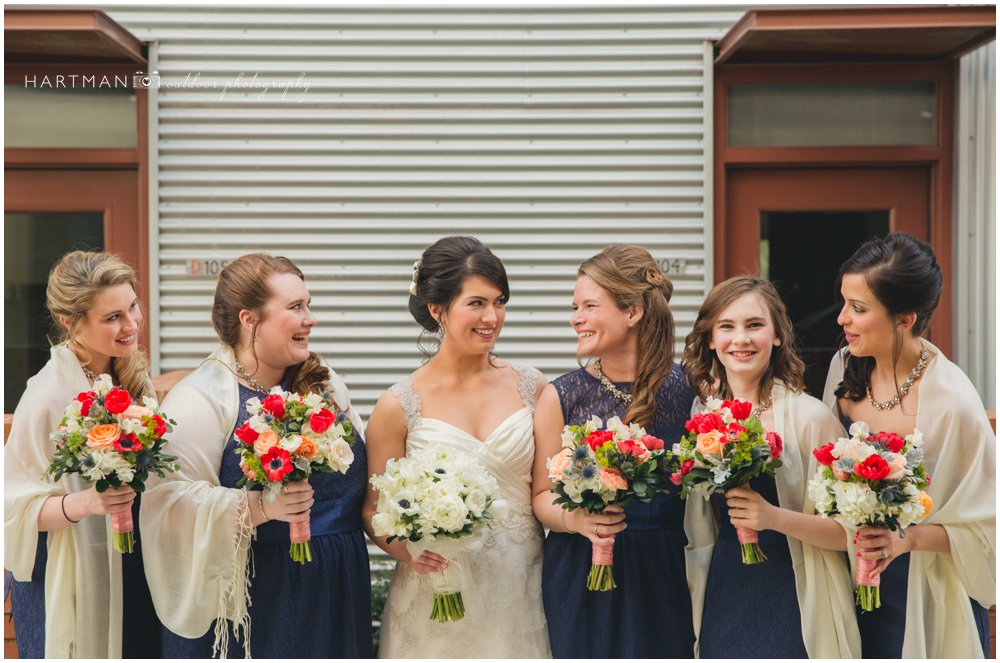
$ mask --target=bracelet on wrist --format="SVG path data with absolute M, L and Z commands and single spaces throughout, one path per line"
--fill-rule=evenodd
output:
M 75 524 L 79 522 L 79 520 L 74 520 L 70 518 L 65 508 L 65 501 L 69 494 L 64 494 L 61 499 L 61 507 L 62 513 L 66 520 L 71 523 Z
M 560 510 L 560 515 L 559 519 L 560 525 L 566 533 L 576 533 L 576 531 L 569 528 L 567 525 L 565 520 L 567 512 L 564 508 Z
M 258 500 L 259 508 L 261 513 L 265 518 L 264 522 L 268 522 L 270 519 L 266 512 L 264 508 L 264 490 L 259 492 Z

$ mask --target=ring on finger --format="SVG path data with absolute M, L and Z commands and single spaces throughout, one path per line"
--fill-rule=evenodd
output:
M 593 531 L 594 535 L 599 535 L 599 525 L 597 524 L 594 525 L 594 529 Z
M 881 551 L 882 560 L 883 559 L 887 559 L 889 555 L 888 554 L 887 550 L 885 550 L 884 547 Z

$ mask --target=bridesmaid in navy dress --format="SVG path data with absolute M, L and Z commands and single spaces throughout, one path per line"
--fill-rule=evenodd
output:
M 766 429 L 779 435 L 784 442 L 776 477 L 760 476 L 744 486 L 711 496 L 711 509 L 697 490 L 688 497 L 687 529 L 691 542 L 688 563 L 695 611 L 702 618 L 696 623 L 700 658 L 834 658 L 859 656 L 860 646 L 853 610 L 843 529 L 835 522 L 816 515 L 805 493 L 816 464 L 810 450 L 846 434 L 838 421 L 820 401 L 803 393 L 803 364 L 794 351 L 792 324 L 772 283 L 752 276 L 737 276 L 717 285 L 707 296 L 686 343 L 683 366 L 701 401 L 710 397 L 748 401 Z M 757 530 L 766 561 L 753 565 L 743 564 L 736 526 Z M 712 538 L 713 510 L 718 512 L 718 535 Z M 697 563 L 710 559 L 707 573 Z
M 171 658 L 205 658 L 231 651 L 230 646 L 253 658 L 366 658 L 371 656 L 370 574 L 360 512 L 368 478 L 362 425 L 341 379 L 308 347 L 308 338 L 316 323 L 302 272 L 287 258 L 251 253 L 232 262 L 220 273 L 211 318 L 223 345 L 170 391 L 162 406 L 178 422 L 170 440 L 183 471 L 155 485 L 144 497 L 143 516 L 151 527 L 146 550 L 152 596 L 165 625 L 164 656 Z M 335 402 L 338 419 L 345 417 L 353 424 L 356 443 L 347 473 L 319 473 L 306 480 L 287 483 L 273 501 L 259 491 L 237 487 L 241 474 L 233 431 L 248 419 L 247 401 L 264 398 L 275 385 L 289 392 L 326 394 Z M 312 560 L 301 565 L 289 557 L 289 523 L 309 520 Z
M 551 530 L 545 543 L 542 593 L 554 658 L 692 658 L 694 641 L 690 600 L 685 573 L 684 506 L 675 490 L 648 503 L 609 508 L 602 514 L 592 514 L 581 508 L 569 512 L 554 504 L 545 461 L 561 449 L 560 435 L 564 424 L 581 424 L 594 415 L 638 424 L 670 445 L 682 436 L 693 394 L 673 356 L 674 326 L 668 303 L 673 288 L 645 248 L 629 245 L 612 245 L 580 266 L 574 295 L 572 325 L 578 336 L 577 355 L 595 358 L 587 366 L 556 379 L 540 396 L 535 417 L 536 454 L 533 472 L 534 510 L 540 521 Z M 613 546 L 615 589 L 605 592 L 589 591 L 586 586 L 593 546 Z
M 933 480 L 927 490 L 935 505 L 929 516 L 907 528 L 905 539 L 883 527 L 863 526 L 856 533 L 857 556 L 877 562 L 882 607 L 870 612 L 857 612 L 864 658 L 978 658 L 989 654 L 989 606 L 995 603 L 995 436 L 984 413 L 981 399 L 965 374 L 922 336 L 937 305 L 943 286 L 942 272 L 929 245 L 901 232 L 863 244 L 842 266 L 837 280 L 845 303 L 837 319 L 844 332 L 845 348 L 833 357 L 823 399 L 843 417 L 846 425 L 864 421 L 871 431 L 891 431 L 904 436 L 919 428 L 923 435 L 923 462 Z

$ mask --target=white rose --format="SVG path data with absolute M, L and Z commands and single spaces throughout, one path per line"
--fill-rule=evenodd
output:
M 388 513 L 377 513 L 373 516 L 372 523 L 373 531 L 378 536 L 390 536 L 407 537 L 409 533 L 406 527 L 396 520 L 394 516 Z
M 470 513 L 477 518 L 481 517 L 486 507 L 487 499 L 486 494 L 479 490 L 472 490 L 465 498 L 464 502 Z
M 353 451 L 348 443 L 342 439 L 338 439 L 330 444 L 328 451 L 327 459 L 331 467 L 340 472 L 345 472 L 354 460 L 354 455 Z
M 434 502 L 428 514 L 430 520 L 439 531 L 454 532 L 459 531 L 464 527 L 468 511 L 463 501 L 456 496 L 446 496 Z

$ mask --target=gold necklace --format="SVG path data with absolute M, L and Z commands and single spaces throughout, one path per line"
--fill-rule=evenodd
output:
M 917 379 L 919 379 L 927 365 L 929 357 L 929 351 L 925 348 L 921 348 L 918 362 L 911 372 L 908 378 L 903 384 L 899 386 L 894 397 L 887 401 L 883 402 L 876 401 L 872 394 L 870 374 L 866 390 L 869 402 L 877 411 L 889 410 L 901 402 L 901 398 L 906 395 Z
M 99 376 L 90 369 L 85 365 L 81 363 L 81 367 L 84 373 L 86 378 L 92 383 L 98 380 Z
M 632 394 L 626 394 L 619 389 L 606 377 L 601 368 L 600 359 L 596 359 L 594 365 L 596 375 L 599 379 L 604 387 L 617 398 L 627 404 L 630 404 L 632 399 Z
M 238 361 L 235 361 L 238 376 L 245 380 L 251 388 L 257 391 L 265 393 L 270 392 L 271 388 L 264 385 L 257 380 L 251 375 L 246 370 Z

